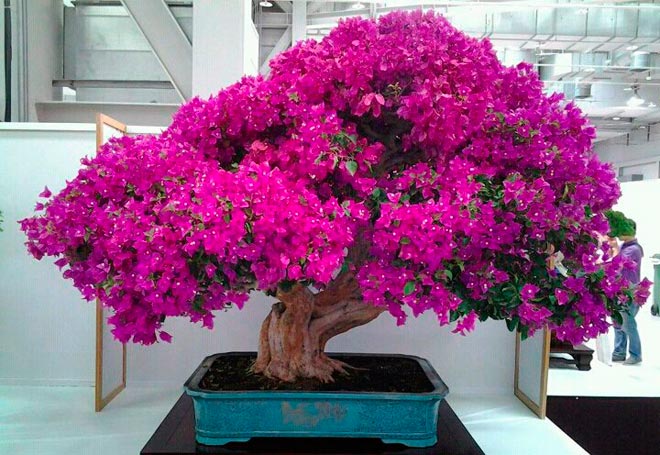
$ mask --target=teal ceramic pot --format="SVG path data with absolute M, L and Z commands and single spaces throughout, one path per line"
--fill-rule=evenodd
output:
M 207 445 L 223 445 L 230 442 L 244 442 L 254 437 L 328 437 L 351 438 L 379 438 L 386 443 L 399 443 L 413 447 L 428 447 L 437 443 L 437 428 L 438 410 L 441 400 L 448 394 L 448 389 L 428 361 L 414 356 L 371 354 L 341 354 L 350 365 L 350 356 L 389 357 L 403 357 L 417 361 L 433 386 L 433 391 L 422 393 L 279 391 L 210 391 L 199 388 L 200 382 L 216 357 L 255 354 L 244 352 L 214 354 L 206 358 L 185 384 L 186 393 L 192 397 L 194 405 L 197 442 Z

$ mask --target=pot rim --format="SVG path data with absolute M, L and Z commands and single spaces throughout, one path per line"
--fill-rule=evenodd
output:
M 232 351 L 207 356 L 184 384 L 184 389 L 188 395 L 202 397 L 208 399 L 222 399 L 235 398 L 239 396 L 247 398 L 300 399 L 317 399 L 321 398 L 336 399 L 352 399 L 357 398 L 379 400 L 407 400 L 424 401 L 434 399 L 443 398 L 448 394 L 449 389 L 439 376 L 428 360 L 417 356 L 404 354 L 368 353 L 333 352 L 325 353 L 330 356 L 368 357 L 406 358 L 416 361 L 422 369 L 433 386 L 433 390 L 428 392 L 415 392 L 333 391 L 291 390 L 271 390 L 267 391 L 255 390 L 212 391 L 199 387 L 200 382 L 217 357 L 229 357 L 251 355 L 256 355 L 255 351 Z

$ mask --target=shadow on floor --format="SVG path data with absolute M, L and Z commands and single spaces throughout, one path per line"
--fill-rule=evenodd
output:
M 592 455 L 660 455 L 660 398 L 644 397 L 586 397 L 564 396 L 547 396 L 547 417 L 576 442 Z

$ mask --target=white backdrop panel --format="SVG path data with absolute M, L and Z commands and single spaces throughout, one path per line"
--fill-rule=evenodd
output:
M 81 156 L 94 152 L 94 130 L 91 124 L 88 132 L 36 131 L 8 131 L 0 128 L 0 207 L 5 213 L 5 232 L 0 234 L 0 350 L 0 382 L 63 383 L 92 384 L 94 375 L 94 303 L 83 303 L 70 282 L 63 279 L 51 260 L 36 261 L 26 254 L 24 238 L 15 221 L 31 214 L 37 195 L 46 183 L 55 193 L 76 174 Z M 449 327 L 439 328 L 432 313 L 410 321 L 406 326 L 397 327 L 393 318 L 385 313 L 374 322 L 337 337 L 328 344 L 331 351 L 379 352 L 415 354 L 429 359 L 453 392 L 510 393 L 513 388 L 514 337 L 500 320 L 478 324 L 476 330 L 466 337 L 454 334 Z M 161 343 L 153 346 L 128 345 L 127 383 L 165 382 L 181 384 L 206 355 L 218 352 L 256 349 L 259 326 L 270 308 L 270 300 L 262 294 L 255 294 L 242 311 L 234 309 L 217 315 L 215 330 L 209 331 L 180 318 L 169 319 L 164 327 L 174 336 L 172 344 Z
M 489 321 L 478 325 L 473 333 L 465 337 L 452 333 L 449 327 L 439 327 L 432 314 L 424 315 L 417 319 L 411 318 L 405 326 L 397 327 L 394 319 L 386 313 L 373 322 L 336 337 L 328 345 L 327 351 L 347 352 L 403 353 L 421 356 L 429 359 L 453 393 L 510 393 L 513 389 L 513 372 L 515 339 L 502 321 Z M 167 382 L 183 383 L 205 356 L 218 352 L 256 350 L 259 328 L 268 311 L 273 300 L 260 293 L 255 293 L 242 310 L 233 309 L 217 314 L 215 329 L 211 331 L 192 324 L 182 318 L 169 319 L 165 324 L 165 329 L 174 336 L 171 344 L 162 343 L 152 346 L 130 346 L 128 353 L 128 383 L 147 383 L 152 380 Z
M 21 383 L 68 384 L 92 384 L 94 376 L 95 342 L 95 305 L 85 303 L 70 282 L 63 279 L 58 269 L 50 258 L 37 261 L 28 254 L 24 245 L 25 237 L 16 221 L 32 215 L 38 195 L 46 185 L 55 193 L 64 188 L 65 180 L 75 178 L 81 157 L 95 152 L 95 132 L 91 124 L 88 131 L 14 131 L 0 130 L 0 208 L 4 215 L 4 232 L 0 233 L 0 381 Z

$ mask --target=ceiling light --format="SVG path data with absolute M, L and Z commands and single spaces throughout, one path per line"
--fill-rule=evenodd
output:
M 639 47 L 635 45 L 631 45 L 626 47 L 626 50 L 631 51 L 635 50 Z
M 653 102 L 649 102 L 648 107 L 650 108 L 654 108 L 658 106 Z
M 585 68 L 584 71 L 587 72 L 595 72 L 595 68 Z
M 653 76 L 649 75 L 645 77 L 645 80 L 649 81 L 653 78 L 651 77 Z
M 262 0 L 264 1 L 260 1 L 259 4 L 260 6 L 268 8 L 272 7 L 273 5 L 270 1 L 266 0 Z
M 365 7 L 365 5 L 360 2 L 357 2 L 350 7 L 355 10 L 366 8 Z
M 616 116 L 617 117 L 612 117 L 612 120 L 616 121 L 620 120 L 620 117 Z

